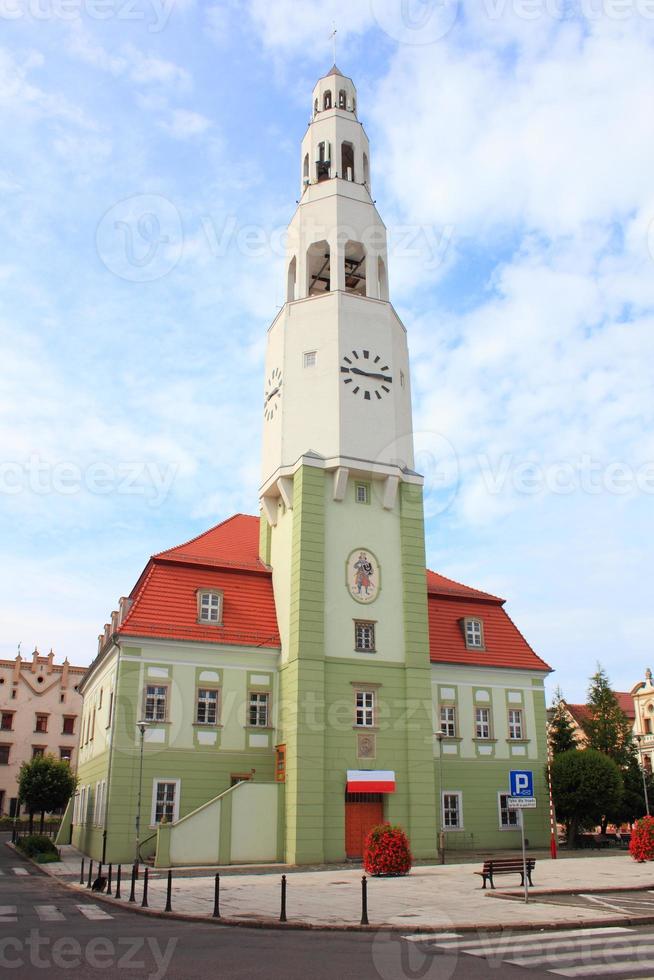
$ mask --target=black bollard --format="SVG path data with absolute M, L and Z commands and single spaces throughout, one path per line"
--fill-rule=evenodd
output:
M 143 887 L 143 893 L 141 905 L 142 908 L 147 908 L 148 906 L 147 896 L 148 890 L 148 867 L 146 866 L 144 870 Z
M 91 888 L 93 879 L 92 874 L 93 864 L 93 860 L 90 860 L 89 865 L 88 879 L 87 884 L 87 888 Z
M 130 893 L 129 902 L 135 902 L 135 886 L 138 872 L 137 865 L 133 863 L 132 867 L 131 884 L 131 888 Z
M 282 875 L 281 882 L 281 901 L 280 922 L 287 922 L 286 907 L 286 890 L 287 882 L 286 875 Z
M 81 860 L 80 881 L 80 885 L 84 885 L 84 877 L 85 863 L 84 859 Z
M 103 866 L 101 861 L 98 866 L 98 870 L 97 877 L 98 879 L 102 878 L 102 870 Z
M 362 878 L 362 906 L 361 925 L 369 925 L 368 914 L 367 891 L 367 879 L 365 875 Z
M 172 892 L 172 870 L 169 870 L 168 873 L 167 888 L 167 892 L 166 905 L 164 911 L 167 912 L 171 912 L 172 910 L 171 900 Z
M 117 870 L 115 896 L 116 900 L 121 898 L 120 885 L 121 887 L 121 866 L 119 863 Z
M 109 864 L 108 870 L 106 894 L 110 896 L 112 893 L 112 864 Z
M 219 902 L 220 902 L 220 874 L 216 872 L 215 879 L 214 904 L 213 917 L 220 918 Z

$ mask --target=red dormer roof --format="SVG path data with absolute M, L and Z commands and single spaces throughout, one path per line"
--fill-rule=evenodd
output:
M 132 605 L 119 631 L 120 635 L 278 648 L 280 644 L 273 594 L 271 571 L 258 558 L 259 518 L 238 514 L 183 544 L 154 555 L 150 560 L 130 596 Z M 198 623 L 197 592 L 204 589 L 213 589 L 223 593 L 223 622 L 219 625 Z
M 503 608 L 505 600 L 456 582 L 430 570 L 427 571 L 430 659 L 432 663 L 445 663 L 487 667 L 497 667 L 548 672 L 552 669 L 536 654 Z M 467 649 L 462 622 L 467 617 L 477 618 L 483 623 L 484 650 Z

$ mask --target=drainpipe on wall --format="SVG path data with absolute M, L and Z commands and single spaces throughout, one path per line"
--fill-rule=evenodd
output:
M 115 730 L 118 701 L 118 695 L 120 679 L 120 665 L 121 649 L 119 643 L 114 635 L 113 639 L 118 651 L 115 686 L 113 694 L 109 755 L 107 775 L 107 785 L 105 794 L 103 822 L 102 847 L 102 863 L 106 864 L 107 829 L 108 807 L 110 792 Z

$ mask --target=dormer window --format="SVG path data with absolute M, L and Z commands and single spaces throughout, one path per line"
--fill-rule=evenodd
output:
M 222 620 L 222 603 L 223 595 L 221 591 L 203 590 L 198 593 L 198 621 L 202 623 L 216 624 L 220 624 Z
M 481 620 L 474 618 L 464 618 L 463 625 L 464 635 L 467 649 L 473 649 L 482 650 L 485 648 L 484 639 L 483 624 Z

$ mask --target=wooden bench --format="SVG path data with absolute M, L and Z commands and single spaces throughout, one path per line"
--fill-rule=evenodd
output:
M 486 882 L 489 881 L 492 889 L 495 888 L 493 880 L 494 876 L 498 875 L 513 874 L 520 874 L 521 878 L 521 883 L 524 887 L 524 873 L 522 856 L 513 858 L 506 858 L 490 859 L 484 862 L 482 870 L 473 873 L 482 876 L 483 882 L 483 889 L 486 889 Z M 533 886 L 531 874 L 535 866 L 535 859 L 528 858 L 526 862 L 527 878 L 530 886 Z

